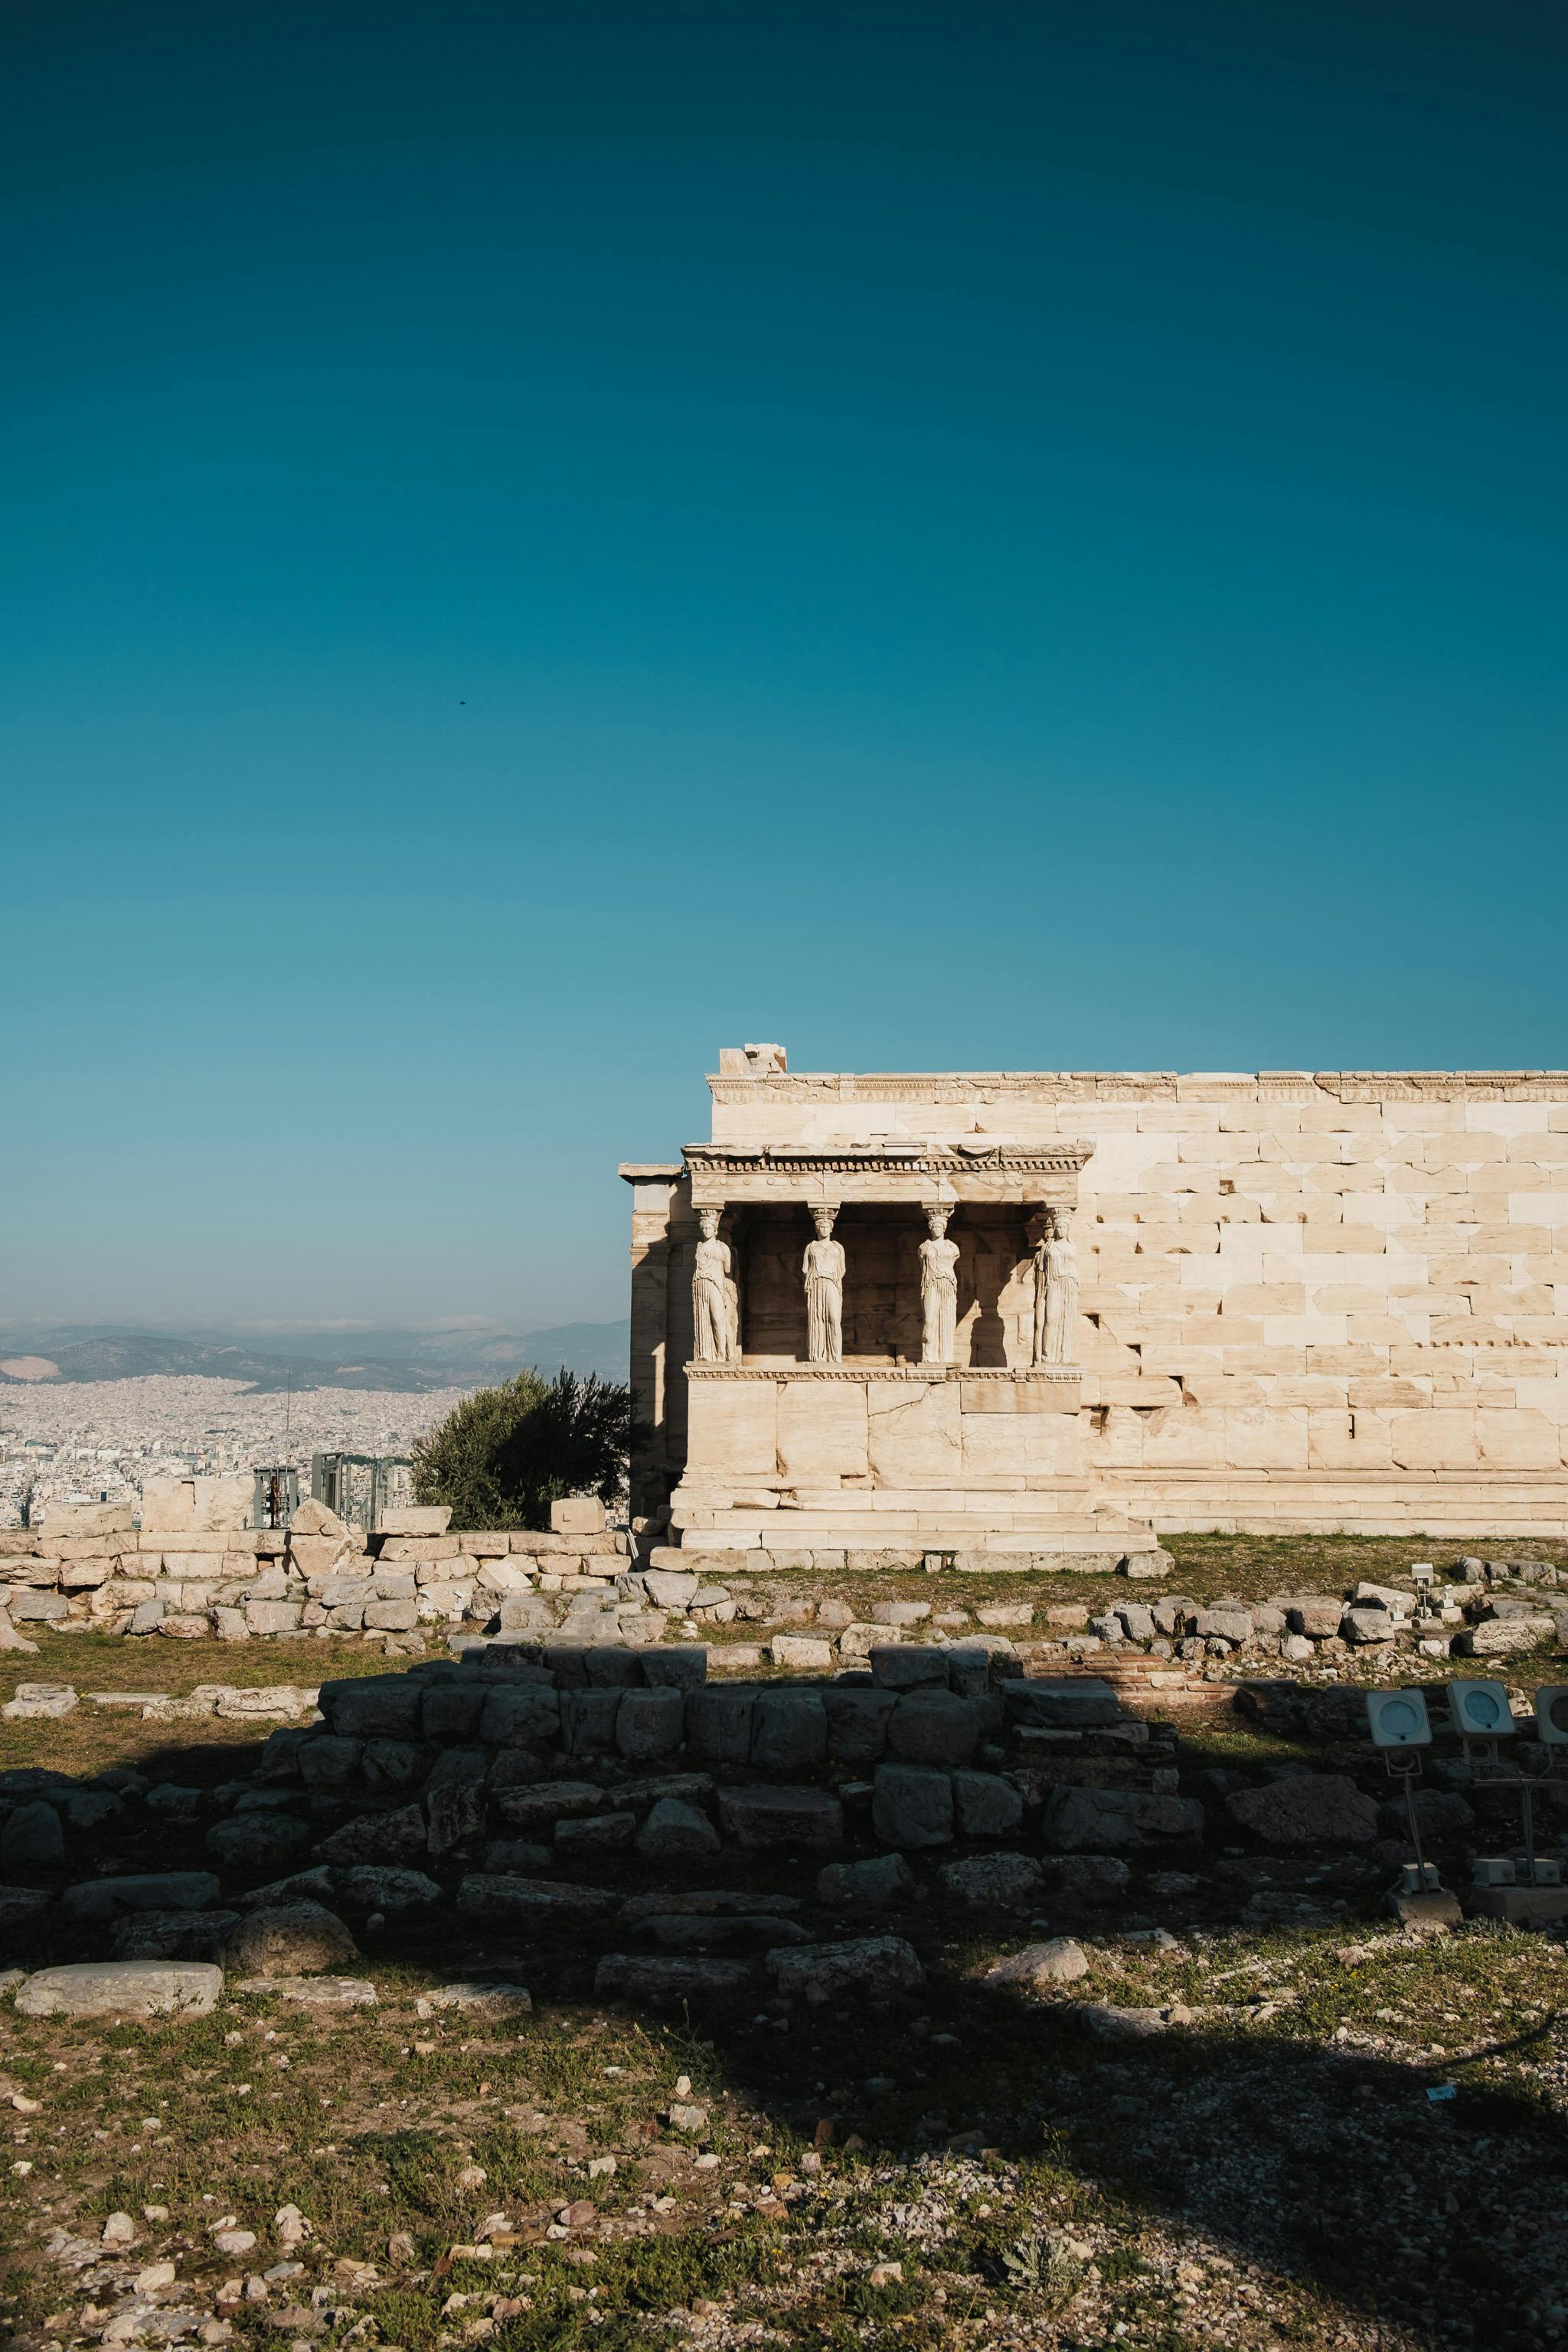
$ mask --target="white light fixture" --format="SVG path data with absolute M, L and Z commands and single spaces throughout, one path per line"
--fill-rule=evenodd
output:
M 1371 1738 L 1379 1748 L 1401 1748 L 1432 1744 L 1432 1732 L 1424 1695 L 1419 1689 L 1366 1693 L 1366 1706 Z
M 1479 1886 L 1512 1886 L 1517 1883 L 1515 1861 L 1509 1857 L 1478 1857 L 1474 1863 L 1473 1884 Z
M 1545 1745 L 1568 1745 L 1568 1686 L 1544 1686 L 1536 1691 L 1534 1700 L 1537 1735 Z
M 1448 1683 L 1447 1693 L 1452 1729 L 1462 1738 L 1491 1739 L 1513 1735 L 1518 1729 L 1512 1715 L 1506 1686 L 1500 1681 L 1459 1679 Z

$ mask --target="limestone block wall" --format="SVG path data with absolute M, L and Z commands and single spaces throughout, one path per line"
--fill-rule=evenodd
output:
M 755 1073 L 729 1066 L 712 1080 L 715 1142 L 795 1144 L 856 1138 L 1079 1139 L 1093 1147 L 1079 1187 L 1084 1458 L 1110 1492 L 1167 1529 L 1237 1527 L 1468 1533 L 1554 1532 L 1568 1519 L 1568 1074 L 1548 1072 L 1162 1074 L 967 1073 L 930 1076 Z M 658 1245 L 658 1192 L 640 1187 L 642 1254 Z M 679 1340 L 670 1317 L 659 1379 L 673 1389 Z M 665 1231 L 682 1188 L 664 1186 Z M 678 1398 L 670 1445 L 682 1444 Z
M 628 1568 L 629 1538 L 618 1532 L 544 1530 L 450 1531 L 447 1510 L 412 1508 L 388 1515 L 388 1528 L 372 1538 L 312 1501 L 302 1505 L 289 1531 L 249 1528 L 241 1524 L 252 1486 L 246 1480 L 205 1483 L 244 1486 L 244 1505 L 231 1496 L 227 1527 L 157 1524 L 182 1514 L 178 1496 L 155 1504 L 138 1528 L 130 1505 L 54 1506 L 38 1528 L 0 1529 L 0 1609 L 17 1630 L 55 1625 L 179 1638 L 411 1633 L 419 1627 L 485 1630 L 531 1596 L 612 1590 Z

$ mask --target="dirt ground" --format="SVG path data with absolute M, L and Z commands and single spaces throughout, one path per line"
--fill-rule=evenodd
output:
M 925 1980 L 899 1996 L 810 2008 L 762 1984 L 673 2012 L 595 1999 L 594 1963 L 617 1932 L 586 1917 L 513 1930 L 450 1909 L 354 1925 L 374 2007 L 305 2009 L 231 1978 L 212 2017 L 152 2025 L 30 2020 L 0 2001 L 0 2320 L 23 2347 L 221 2343 L 441 2352 L 734 2346 L 1039 2347 L 1041 2352 L 1265 2352 L 1265 2347 L 1554 2347 L 1568 2341 L 1568 1942 L 1475 1920 L 1440 1938 L 1407 1937 L 1384 1911 L 1377 1872 L 1336 1880 L 1310 1926 L 1247 1925 L 1214 1898 L 1226 1851 L 1136 1859 L 1130 1886 L 1110 1901 L 1044 1895 L 1035 1916 L 973 1911 L 945 1897 L 921 1856 L 918 1896 L 899 1916 L 826 1920 L 811 1857 L 722 1855 L 711 1885 L 770 1893 L 819 1937 L 898 1933 L 918 1951 Z M 63 1634 L 0 1662 L 0 1695 L 26 1679 L 164 1692 L 407 1668 L 358 1643 L 118 1643 Z M 0 1725 L 0 1765 L 42 1764 L 85 1778 L 113 1765 L 203 1790 L 250 1769 L 264 1733 L 212 1718 L 155 1722 L 82 1706 L 69 1717 Z M 1340 1586 L 1471 1547 L 1177 1538 L 1178 1587 L 1198 1598 Z M 1290 1759 L 1292 1747 L 1222 1711 L 1181 1733 L 1181 1782 Z M 996 1960 L 1055 1935 L 1076 1938 L 1088 1972 L 1026 1992 L 985 1981 Z M 168 1823 L 101 1867 L 193 1867 L 201 1862 L 199 1817 Z M 458 1978 L 527 1985 L 532 2008 L 507 2017 L 430 2006 L 430 1992 Z M 1110 1580 L 1061 1578 L 1041 1597 L 1105 1599 Z M 950 1582 L 971 1606 L 982 1579 L 906 1579 L 922 1600 Z M 615 1860 L 618 1893 L 647 1877 Z

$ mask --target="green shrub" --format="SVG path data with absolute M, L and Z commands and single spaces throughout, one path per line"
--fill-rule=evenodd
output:
M 468 1396 L 413 1453 L 413 1485 L 417 1503 L 450 1506 L 457 1528 L 543 1528 L 552 1501 L 586 1493 L 612 1504 L 624 1493 L 632 1432 L 629 1388 L 563 1370 L 550 1381 L 526 1368 L 508 1382 Z

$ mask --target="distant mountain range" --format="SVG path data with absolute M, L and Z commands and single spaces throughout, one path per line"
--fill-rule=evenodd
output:
M 204 1377 L 242 1381 L 253 1391 L 334 1388 L 417 1391 L 494 1383 L 530 1365 L 550 1375 L 561 1367 L 624 1383 L 629 1368 L 629 1322 L 576 1323 L 519 1335 L 487 1328 L 426 1331 L 377 1328 L 350 1332 L 313 1329 L 268 1331 L 263 1347 L 238 1333 L 210 1329 L 175 1333 L 110 1327 L 0 1327 L 0 1385 L 121 1380 L 150 1376 Z

